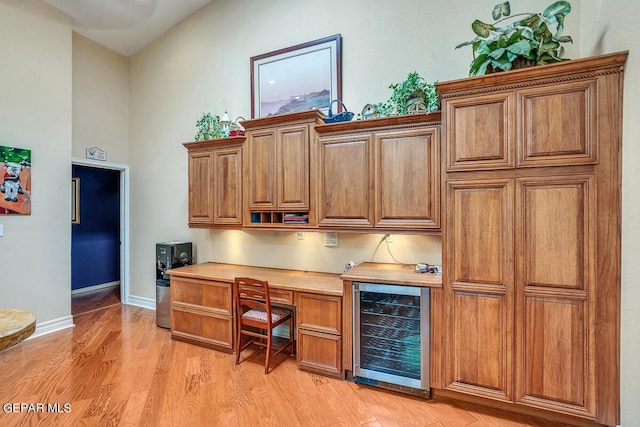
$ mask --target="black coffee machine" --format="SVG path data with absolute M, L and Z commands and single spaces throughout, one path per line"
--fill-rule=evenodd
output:
M 158 243 L 156 245 L 156 280 L 169 280 L 170 276 L 166 274 L 166 270 L 180 267 L 192 264 L 192 242 L 177 240 Z
M 170 309 L 170 276 L 165 272 L 170 269 L 181 267 L 192 264 L 193 260 L 192 251 L 192 243 L 184 241 L 169 241 L 156 244 L 156 309 L 157 325 L 164 328 L 171 328 Z

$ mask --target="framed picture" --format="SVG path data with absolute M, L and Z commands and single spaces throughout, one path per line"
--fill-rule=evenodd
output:
M 72 191 L 71 195 L 72 209 L 71 208 L 72 214 L 72 224 L 80 224 L 80 178 L 76 177 L 72 178 L 71 187 Z
M 252 118 L 317 109 L 327 112 L 332 99 L 341 99 L 341 34 L 332 36 L 252 57 L 250 61 L 251 71 L 251 98 Z
M 0 173 L 2 174 L 0 180 L 0 214 L 8 214 L 31 215 L 31 150 L 5 146 L 0 146 Z

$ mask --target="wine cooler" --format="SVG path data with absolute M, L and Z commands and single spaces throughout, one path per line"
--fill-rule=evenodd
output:
M 429 288 L 409 286 L 355 282 L 353 287 L 354 315 L 354 382 L 390 389 L 423 397 L 429 397 Z

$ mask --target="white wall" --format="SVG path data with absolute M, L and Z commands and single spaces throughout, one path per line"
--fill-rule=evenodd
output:
M 36 316 L 38 324 L 70 316 L 70 248 L 71 226 L 70 222 L 71 142 L 72 111 L 71 98 L 71 26 L 69 18 L 51 7 L 37 0 L 27 2 L 3 0 L 0 4 L 0 145 L 30 149 L 32 156 L 32 212 L 30 216 L 0 215 L 0 224 L 4 224 L 4 237 L 0 237 L 0 306 L 30 310 Z
M 86 148 L 98 147 L 107 153 L 108 163 L 128 164 L 129 152 L 129 59 L 74 32 L 72 42 L 73 69 L 73 101 L 72 156 L 79 158 L 86 158 Z

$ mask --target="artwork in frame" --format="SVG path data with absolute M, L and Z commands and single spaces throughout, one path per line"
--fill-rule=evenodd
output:
M 80 224 L 80 178 L 76 177 L 72 177 L 72 192 L 71 196 L 72 206 L 71 213 L 72 211 L 72 218 L 71 220 L 72 224 Z
M 5 146 L 0 146 L 0 172 L 4 176 L 0 183 L 0 214 L 8 214 L 31 215 L 31 150 Z
M 250 61 L 251 69 L 251 98 L 252 118 L 259 118 L 274 115 L 317 109 L 327 112 L 331 101 L 335 99 L 341 99 L 341 34 L 324 38 L 252 57 Z

